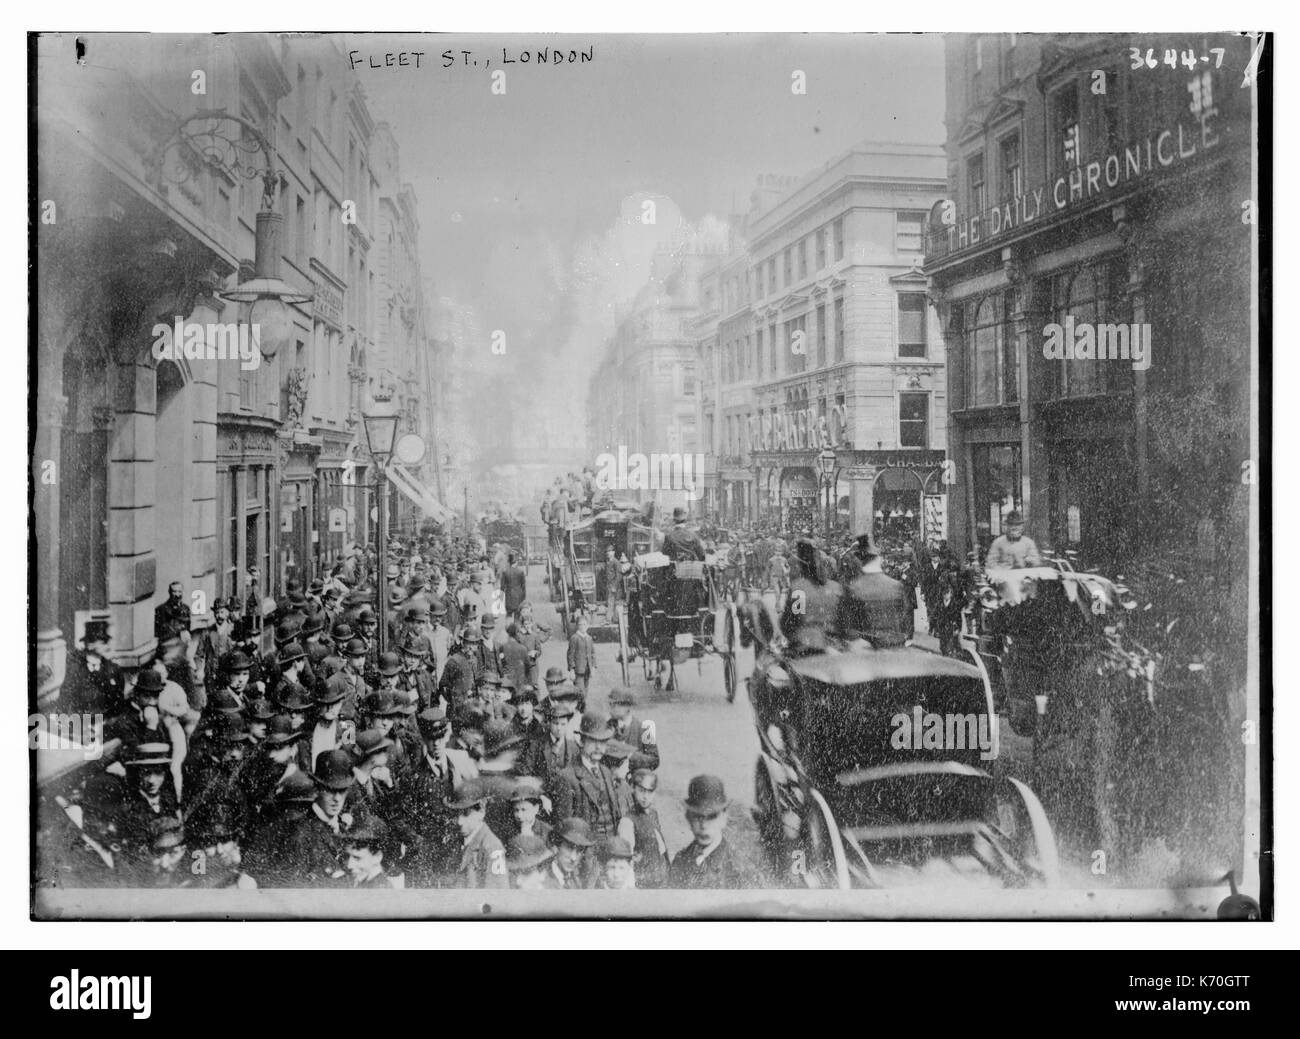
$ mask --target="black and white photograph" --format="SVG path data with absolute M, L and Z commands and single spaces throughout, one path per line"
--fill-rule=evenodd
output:
M 1269 472 L 1271 361 L 1272 34 L 1257 32 L 696 32 L 30 32 L 29 57 L 28 830 L 33 921 L 563 920 L 1270 921 L 1274 916 Z

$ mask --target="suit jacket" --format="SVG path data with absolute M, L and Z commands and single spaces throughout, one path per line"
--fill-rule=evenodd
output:
M 532 775 L 542 779 L 548 792 L 552 792 L 559 775 L 565 769 L 580 762 L 580 744 L 575 736 L 567 733 L 560 741 L 558 746 L 552 743 L 549 732 L 541 738 L 528 746 L 518 765 L 518 770 L 523 774 Z
M 694 841 L 674 856 L 668 875 L 667 887 L 678 889 L 741 889 L 756 886 L 759 881 L 756 872 L 736 856 L 724 835 L 719 845 L 700 865 L 695 862 L 701 850 Z
M 501 652 L 503 674 L 512 679 L 517 690 L 522 688 L 528 681 L 529 652 L 522 643 L 515 639 L 511 638 L 506 643 Z
M 671 528 L 665 536 L 662 548 L 663 553 L 672 561 L 689 560 L 703 561 L 706 555 L 703 543 L 698 535 L 682 523 Z
M 477 683 L 478 672 L 472 659 L 458 651 L 447 660 L 438 689 L 439 693 L 452 709 L 457 707 L 471 696 Z
M 657 809 L 642 810 L 633 803 L 629 813 L 634 833 L 634 852 L 640 857 L 636 869 L 638 887 L 657 888 L 666 886 L 670 865 L 666 843 L 661 830 Z
M 125 710 L 125 677 L 121 668 L 110 660 L 101 660 L 97 671 L 91 673 L 85 653 L 70 653 L 66 678 L 61 689 L 58 702 L 60 711 L 71 713 L 100 713 L 110 719 Z
M 448 748 L 446 752 L 446 770 L 440 775 L 435 775 L 427 757 L 422 755 L 401 788 L 393 812 L 388 821 L 408 850 L 402 865 L 414 885 L 434 886 L 444 881 L 456 862 L 456 850 L 459 845 L 459 834 L 444 799 L 452 794 L 456 784 L 477 775 L 477 768 L 466 753 Z
M 310 807 L 305 814 L 286 835 L 285 858 L 288 868 L 288 879 L 291 886 L 304 887 L 341 886 L 346 876 L 340 861 L 340 838 L 325 824 Z
M 610 770 L 602 764 L 598 764 L 594 772 L 580 762 L 561 771 L 555 780 L 552 797 L 554 819 L 576 817 L 585 819 L 598 839 L 614 834 L 624 811 L 624 805 L 619 793 L 617 781 Z
M 595 666 L 595 643 L 590 635 L 576 630 L 569 640 L 567 656 L 567 667 L 577 675 L 588 674 Z
M 888 641 L 901 643 L 914 635 L 914 621 L 907 590 L 903 584 L 880 572 L 868 572 L 860 575 L 850 583 L 847 594 L 841 600 L 838 622 L 839 629 L 848 638 L 886 636 Z
M 509 876 L 506 866 L 504 846 L 485 823 L 464 844 L 457 870 L 459 886 L 472 889 L 496 889 L 509 887 Z

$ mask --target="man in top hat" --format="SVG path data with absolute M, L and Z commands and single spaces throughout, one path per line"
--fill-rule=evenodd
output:
M 191 631 L 191 610 L 183 601 L 183 586 L 181 582 L 175 581 L 168 586 L 168 597 L 155 608 L 155 638 L 161 639 L 173 632 L 183 631 L 187 633 Z
M 561 818 L 578 817 L 587 820 L 597 840 L 618 832 L 624 815 L 615 777 L 602 759 L 614 732 L 606 715 L 594 710 L 584 713 L 579 729 L 580 761 L 558 772 L 553 784 L 552 795 L 555 816 Z M 626 837 L 632 837 L 630 820 L 626 825 Z
M 671 561 L 686 560 L 705 561 L 705 548 L 699 536 L 687 526 L 688 512 L 683 506 L 676 506 L 672 514 L 673 525 L 665 535 L 662 550 Z
M 738 889 L 756 886 L 756 872 L 739 858 L 725 838 L 728 802 L 722 780 L 716 776 L 700 775 L 690 781 L 685 805 L 687 820 L 695 839 L 673 857 L 667 887 L 676 888 Z
M 914 619 L 907 587 L 883 573 L 883 560 L 867 535 L 858 538 L 858 555 L 865 560 L 861 573 L 850 582 L 840 601 L 836 624 L 841 635 L 848 639 L 867 639 L 877 645 L 901 645 L 914 635 Z
M 505 888 L 509 885 L 504 846 L 486 824 L 486 808 L 491 796 L 482 778 L 467 779 L 454 788 L 452 795 L 445 799 L 446 806 L 452 812 L 462 840 L 461 856 L 455 870 L 458 886 L 471 889 L 486 889 Z
M 455 829 L 445 804 L 457 785 L 478 775 L 477 767 L 465 752 L 449 747 L 451 731 L 444 710 L 430 707 L 417 716 L 417 723 L 424 742 L 423 754 L 400 792 L 400 828 L 410 849 L 408 875 L 418 886 L 437 886 L 454 865 Z
M 629 744 L 652 762 L 648 767 L 659 768 L 660 760 L 656 728 L 653 722 L 644 722 L 635 715 L 632 709 L 635 703 L 635 695 L 629 686 L 616 686 L 609 693 L 609 712 L 615 738 Z
M 669 871 L 668 845 L 663 835 L 654 801 L 658 784 L 658 776 L 651 768 L 639 767 L 631 773 L 632 803 L 629 814 L 633 829 L 632 847 L 638 858 L 638 879 L 642 888 L 656 888 L 665 886 Z
M 392 889 L 395 885 L 385 869 L 385 856 L 390 839 L 388 826 L 381 818 L 370 816 L 358 823 L 344 835 L 342 840 L 345 858 L 345 866 L 352 888 L 383 890 Z
M 556 850 L 548 878 L 548 886 L 557 890 L 582 890 L 592 886 L 594 867 L 592 851 L 596 843 L 589 825 L 585 819 L 573 817 L 561 819 L 551 833 L 551 841 Z
M 112 718 L 126 710 L 125 676 L 121 668 L 109 658 L 110 642 L 108 621 L 104 620 L 91 620 L 86 623 L 82 641 L 83 652 L 69 654 L 66 675 L 59 696 L 59 711 L 67 713 L 101 714 L 106 718 Z
M 515 835 L 506 843 L 506 863 L 512 887 L 519 890 L 545 890 L 552 885 L 548 883 L 548 868 L 555 855 L 555 851 L 545 839 L 530 833 Z
M 1006 516 L 1004 533 L 995 539 L 989 549 L 985 564 L 986 569 L 1018 569 L 1042 566 L 1041 557 L 1034 540 L 1024 535 L 1025 521 L 1021 511 L 1013 509 Z
M 348 794 L 354 783 L 351 758 L 346 750 L 336 749 L 324 752 L 316 760 L 312 775 L 318 791 L 312 808 L 289 834 L 287 840 L 287 859 L 292 865 L 296 887 L 337 886 L 345 876 L 339 860 L 339 841 L 351 820 L 344 811 Z

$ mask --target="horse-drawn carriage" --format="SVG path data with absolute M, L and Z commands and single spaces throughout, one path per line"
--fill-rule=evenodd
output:
M 593 514 L 567 529 L 557 529 L 558 541 L 550 545 L 548 556 L 548 577 L 553 601 L 557 603 L 567 638 L 575 629 L 577 615 L 584 610 L 591 619 L 591 635 L 599 641 L 614 641 L 618 636 L 618 617 L 607 612 L 606 605 L 610 597 L 606 585 L 605 566 L 608 548 L 613 548 L 616 560 L 630 560 L 638 555 L 650 552 L 656 535 L 651 526 L 638 522 L 627 510 L 611 509 Z M 626 580 L 626 575 L 621 574 L 619 580 Z M 626 591 L 621 598 L 626 601 Z
M 1009 887 L 1052 886 L 1060 879 L 1054 832 L 1040 802 L 1026 783 L 989 771 L 999 749 L 997 722 L 987 681 L 976 667 L 914 647 L 872 649 L 859 647 L 787 658 L 768 645 L 758 650 L 759 662 L 749 687 L 761 748 L 756 770 L 755 817 L 775 874 L 813 888 L 877 888 L 919 883 Z
M 720 570 L 711 563 L 691 560 L 673 561 L 659 551 L 637 556 L 627 582 L 627 607 L 622 649 L 624 660 L 641 658 L 646 680 L 653 678 L 657 688 L 677 689 L 677 665 L 691 659 L 702 661 L 707 653 L 717 653 L 722 659 L 725 691 L 729 702 L 734 700 L 738 682 L 736 656 L 737 648 L 735 607 L 723 590 Z

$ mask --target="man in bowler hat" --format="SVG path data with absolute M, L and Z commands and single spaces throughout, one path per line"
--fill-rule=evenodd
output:
M 703 889 L 735 889 L 755 886 L 754 871 L 738 858 L 725 836 L 728 802 L 722 780 L 716 776 L 700 775 L 690 781 L 685 802 L 686 816 L 695 840 L 674 856 L 669 872 L 667 887 L 672 888 Z

